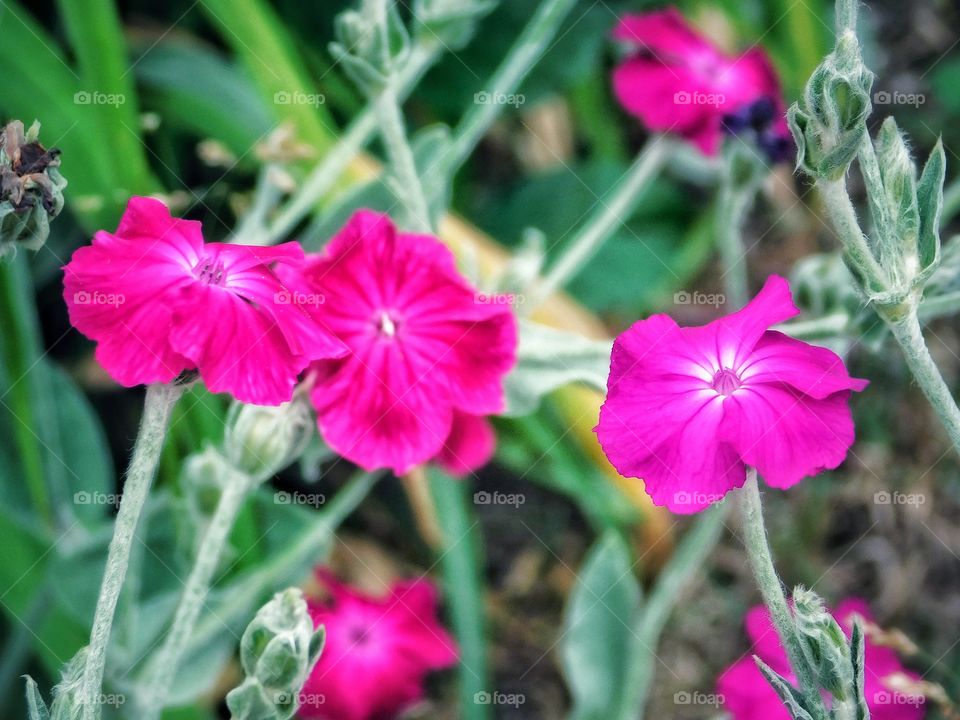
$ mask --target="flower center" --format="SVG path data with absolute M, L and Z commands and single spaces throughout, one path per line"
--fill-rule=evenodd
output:
M 206 258 L 200 261 L 194 269 L 194 275 L 202 282 L 212 285 L 221 286 L 225 284 L 226 274 L 226 269 L 222 260 Z
M 379 315 L 374 319 L 374 323 L 377 327 L 377 331 L 381 337 L 392 338 L 397 335 L 397 329 L 398 321 L 387 310 L 381 310 Z
M 717 372 L 712 381 L 712 387 L 715 391 L 724 396 L 730 396 L 741 387 L 741 381 L 737 374 L 732 370 L 724 368 Z

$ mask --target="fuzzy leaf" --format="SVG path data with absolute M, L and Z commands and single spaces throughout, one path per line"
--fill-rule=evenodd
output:
M 49 713 L 45 703 L 40 693 L 36 682 L 29 675 L 25 676 L 26 686 L 26 698 L 29 716 L 28 720 L 49 720 Z
M 922 271 L 926 277 L 935 270 L 940 261 L 940 225 L 943 202 L 943 186 L 945 177 L 946 161 L 942 142 L 939 138 L 923 169 L 917 188 L 917 202 L 920 222 L 919 233 L 919 258 Z
M 760 658 L 755 655 L 754 660 L 761 672 L 776 692 L 793 720 L 813 720 L 813 716 L 804 708 L 802 698 L 797 690 L 784 678 L 763 662 Z

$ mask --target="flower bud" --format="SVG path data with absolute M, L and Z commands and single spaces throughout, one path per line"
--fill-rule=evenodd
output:
M 870 95 L 874 75 L 863 64 L 857 39 L 853 32 L 847 31 L 840 36 L 834 49 L 814 72 L 808 82 L 801 102 L 792 106 L 788 113 L 788 121 L 798 148 L 798 166 L 815 177 L 838 178 L 844 174 L 855 157 L 867 131 L 866 120 L 872 108 Z
M 264 479 L 286 467 L 302 454 L 311 436 L 313 422 L 305 398 L 298 394 L 292 401 L 276 407 L 248 405 L 235 403 L 229 411 L 224 442 L 226 457 L 234 466 L 256 478 Z
M 0 259 L 15 252 L 18 245 L 35 251 L 43 245 L 49 233 L 49 222 L 59 214 L 64 204 L 63 191 L 67 183 L 59 171 L 59 150 L 44 148 L 38 141 L 40 125 L 35 122 L 25 134 L 22 122 L 15 120 L 7 124 L 0 133 Z
M 285 720 L 294 714 L 297 704 L 296 700 L 302 686 L 321 653 L 324 640 L 324 632 L 322 628 L 315 631 L 302 592 L 295 588 L 288 588 L 263 606 L 247 628 L 241 640 L 240 660 L 247 679 L 227 695 L 227 704 L 236 720 Z
M 808 664 L 817 673 L 821 686 L 828 690 L 837 698 L 842 700 L 851 696 L 854 685 L 853 668 L 848 642 L 840 626 L 824 606 L 822 599 L 812 591 L 797 587 L 794 592 L 795 625 Z
M 348 10 L 339 14 L 335 21 L 335 31 L 336 41 L 330 44 L 331 53 L 361 90 L 369 95 L 374 95 L 385 86 L 388 77 L 402 66 L 409 52 L 410 38 L 395 5 L 385 0 L 362 0 L 360 10 Z

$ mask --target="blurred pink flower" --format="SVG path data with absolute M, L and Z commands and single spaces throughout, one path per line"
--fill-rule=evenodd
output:
M 438 592 L 428 579 L 395 583 L 384 598 L 370 597 L 340 583 L 327 572 L 319 571 L 317 576 L 332 594 L 329 602 L 308 601 L 308 607 L 316 626 L 323 624 L 326 629 L 326 644 L 320 659 L 302 689 L 299 715 L 304 718 L 323 720 L 389 720 L 423 697 L 423 684 L 427 673 L 456 665 L 458 655 L 456 644 L 438 620 Z
M 835 468 L 844 460 L 855 434 L 848 402 L 851 390 L 862 390 L 868 382 L 850 377 L 840 357 L 829 350 L 802 342 L 767 328 L 798 314 L 786 279 L 771 275 L 759 294 L 745 308 L 700 327 L 679 327 L 668 315 L 655 315 L 634 324 L 614 341 L 607 394 L 596 430 L 604 452 L 622 476 L 642 478 L 653 501 L 679 513 L 697 512 L 744 483 L 746 465 L 754 466 L 771 487 L 786 488 L 825 469 Z
M 733 720 L 789 720 L 790 714 L 782 705 L 777 695 L 758 669 L 751 655 L 756 655 L 774 670 L 794 684 L 797 680 L 791 673 L 789 663 L 767 609 L 757 605 L 749 611 L 746 618 L 746 629 L 752 644 L 750 652 L 725 670 L 717 680 L 717 690 Z M 895 689 L 894 676 L 903 676 L 911 681 L 919 681 L 921 676 L 905 669 L 892 649 L 872 643 L 867 633 L 865 648 L 865 695 L 872 720 L 919 720 L 925 715 L 925 702 L 923 696 L 906 694 Z M 874 622 L 866 600 L 851 598 L 841 603 L 832 614 L 849 638 L 855 615 L 870 623 Z
M 690 27 L 676 8 L 670 7 L 663 10 L 622 17 L 613 34 L 614 39 L 627 45 L 632 52 L 613 72 L 614 93 L 626 110 L 641 119 L 650 130 L 676 133 L 695 144 L 704 154 L 713 155 L 718 151 L 724 129 L 733 133 L 752 131 L 759 146 L 775 161 L 783 159 L 793 151 L 785 116 L 785 106 L 777 76 L 766 53 L 757 46 L 738 56 L 727 56 Z
M 314 363 L 315 382 L 312 394 L 321 433 L 332 449 L 366 469 L 388 467 L 400 475 L 419 463 L 435 460 L 460 475 L 484 464 L 493 452 L 494 434 L 485 417 L 504 408 L 503 378 L 516 362 L 517 324 L 505 296 L 480 295 L 457 271 L 452 253 L 434 237 L 397 232 L 388 216 L 369 211 L 356 212 L 321 255 L 309 258 L 302 275 L 310 291 L 324 297 L 312 310 L 317 318 L 350 347 L 348 357 Z
M 115 233 L 97 231 L 91 245 L 78 249 L 64 268 L 64 295 L 72 325 L 97 343 L 96 357 L 113 379 L 125 386 L 170 382 L 185 370 L 197 369 L 210 392 L 228 392 L 240 401 L 272 406 L 290 400 L 299 373 L 312 361 L 344 354 L 345 347 L 289 298 L 294 289 L 280 282 L 272 266 L 301 261 L 304 253 L 296 242 L 268 248 L 204 242 L 199 222 L 172 218 L 165 204 L 147 197 L 132 197 Z

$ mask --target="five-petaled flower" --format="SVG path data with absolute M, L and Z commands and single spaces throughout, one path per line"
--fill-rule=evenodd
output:
M 480 295 L 457 271 L 452 253 L 434 237 L 398 232 L 388 217 L 371 211 L 358 211 L 319 256 L 310 256 L 302 271 L 282 270 L 282 277 L 301 272 L 305 286 L 325 300 L 310 307 L 310 312 L 349 346 L 347 357 L 315 362 L 312 396 L 322 436 L 336 452 L 366 469 L 386 467 L 401 475 L 420 463 L 435 460 L 459 475 L 481 466 L 493 452 L 494 434 L 485 417 L 504 408 L 503 378 L 516 362 L 517 324 L 508 302 L 479 301 Z
M 374 720 L 392 718 L 423 697 L 423 682 L 429 672 L 447 668 L 457 663 L 458 651 L 455 643 L 438 619 L 438 599 L 435 587 L 426 578 L 395 583 L 384 597 L 371 597 L 339 582 L 327 572 L 319 571 L 318 576 L 331 595 L 327 602 L 308 599 L 308 608 L 315 624 L 326 627 L 326 643 L 320 659 L 303 687 L 299 712 L 300 717 L 321 720 Z
M 596 430 L 604 452 L 622 476 L 642 478 L 653 501 L 680 513 L 695 513 L 744 483 L 746 465 L 755 467 L 770 486 L 784 489 L 825 469 L 835 468 L 843 461 L 855 437 L 849 405 L 850 393 L 865 388 L 867 381 L 850 377 L 840 357 L 830 350 L 808 344 L 767 328 L 798 314 L 786 279 L 771 275 L 761 292 L 744 309 L 700 327 L 680 327 L 667 315 L 655 315 L 634 324 L 616 339 L 612 354 L 607 395 Z
M 274 406 L 290 400 L 299 374 L 313 361 L 343 355 L 345 346 L 319 324 L 302 307 L 284 301 L 285 296 L 300 289 L 278 279 L 276 267 L 303 261 L 302 247 L 293 242 L 268 248 L 204 242 L 199 222 L 172 218 L 165 204 L 150 198 L 132 197 L 115 233 L 99 231 L 90 246 L 79 248 L 64 269 L 64 295 L 72 325 L 97 342 L 96 357 L 114 380 L 125 386 L 169 382 L 186 370 L 197 370 L 210 392 L 226 392 L 243 402 Z
M 786 654 L 771 621 L 769 612 L 764 606 L 756 606 L 749 611 L 746 618 L 746 629 L 752 644 L 750 652 L 726 669 L 718 678 L 717 690 L 733 720 L 789 720 L 791 714 L 783 705 L 776 692 L 762 675 L 753 658 L 754 654 L 775 671 L 792 683 L 796 683 Z M 925 714 L 925 699 L 922 694 L 908 692 L 903 688 L 920 680 L 920 676 L 904 668 L 893 649 L 875 643 L 868 632 L 865 640 L 864 695 L 873 720 L 920 720 Z M 861 622 L 874 623 L 868 604 L 863 599 L 849 598 L 839 604 L 832 614 L 849 638 L 855 617 L 859 617 Z
M 738 56 L 727 56 L 691 28 L 675 8 L 622 17 L 613 34 L 614 39 L 626 45 L 631 53 L 613 72 L 614 93 L 626 110 L 641 119 L 650 130 L 676 133 L 694 144 L 706 155 L 716 155 L 725 131 L 734 134 L 751 133 L 754 141 L 774 161 L 785 159 L 793 148 L 785 118 L 785 105 L 777 76 L 766 53 L 757 46 Z

